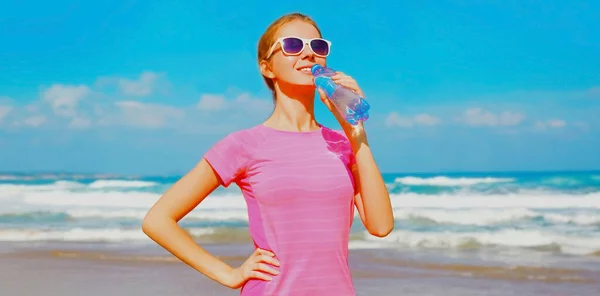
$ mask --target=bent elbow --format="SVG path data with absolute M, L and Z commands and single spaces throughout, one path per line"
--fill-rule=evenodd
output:
M 151 212 L 150 212 L 143 218 L 141 227 L 144 234 L 145 234 L 150 237 L 151 237 L 152 234 L 156 224 L 156 219 L 155 215 L 151 214 Z
M 392 232 L 394 228 L 393 224 L 388 226 L 383 227 L 379 227 L 373 228 L 368 230 L 371 235 L 382 238 L 387 236 L 388 235 Z

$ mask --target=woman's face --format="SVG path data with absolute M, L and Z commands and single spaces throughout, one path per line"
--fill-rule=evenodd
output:
M 313 77 L 310 70 L 314 64 L 326 65 L 326 58 L 318 55 L 313 52 L 309 44 L 304 44 L 304 49 L 298 54 L 287 54 L 282 50 L 281 43 L 277 43 L 271 56 L 270 71 L 266 76 L 273 79 L 275 83 L 285 83 L 295 85 L 303 85 L 301 86 L 313 85 Z M 321 37 L 317 29 L 311 24 L 300 20 L 296 20 L 285 24 L 278 30 L 275 39 L 291 36 L 303 38 L 306 40 Z M 324 44 L 324 41 L 317 41 L 312 43 L 316 51 L 322 55 L 324 50 L 329 50 L 329 44 Z M 296 47 L 301 46 L 296 42 Z

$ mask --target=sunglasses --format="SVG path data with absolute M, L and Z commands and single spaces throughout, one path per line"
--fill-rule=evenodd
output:
M 322 57 L 326 57 L 329 55 L 330 51 L 331 42 L 327 40 L 320 38 L 302 38 L 293 36 L 289 36 L 285 37 L 278 38 L 270 49 L 268 54 L 266 58 L 268 59 L 273 53 L 277 45 L 279 44 L 284 54 L 289 55 L 298 55 L 304 51 L 306 43 L 310 48 L 316 56 Z

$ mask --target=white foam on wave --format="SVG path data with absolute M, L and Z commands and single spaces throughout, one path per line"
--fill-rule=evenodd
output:
M 411 193 L 399 194 L 391 194 L 392 203 L 395 208 L 440 208 L 449 209 L 472 208 L 529 208 L 534 209 L 538 208 L 551 209 L 582 208 L 595 208 L 600 209 L 600 192 L 572 195 L 562 193 L 523 191 L 509 194 L 492 194 L 464 193 L 431 195 Z
M 152 206 L 161 195 L 143 192 L 123 192 L 119 191 L 101 192 L 74 192 L 62 191 L 42 192 L 34 192 L 24 195 L 21 200 L 24 204 L 32 206 L 74 207 L 105 208 L 148 208 Z
M 536 211 L 528 209 L 504 209 L 500 210 L 488 209 L 460 209 L 456 210 L 442 209 L 401 208 L 403 209 L 394 209 L 394 219 L 400 223 L 429 223 L 480 226 L 490 226 L 503 224 L 510 225 L 518 225 L 538 218 L 557 225 L 566 225 L 571 224 L 575 227 L 580 226 L 600 226 L 600 214 L 596 211 L 581 210 L 558 213 L 552 212 Z M 48 211 L 40 208 L 33 210 L 20 210 L 12 212 L 6 212 L 0 209 L 0 216 L 19 215 L 18 221 L 25 215 L 34 213 L 64 214 L 73 219 L 116 220 L 134 220 L 141 221 L 147 213 L 147 209 L 139 209 L 133 208 L 125 209 L 103 208 L 90 208 L 82 207 L 63 210 L 57 209 Z M 182 221 L 239 222 L 248 222 L 247 210 L 243 208 L 214 210 L 204 209 L 201 205 L 186 215 Z M 355 218 L 359 218 L 359 214 L 355 210 Z
M 463 233 L 441 232 L 417 232 L 402 230 L 396 230 L 384 238 L 379 238 L 365 234 L 361 240 L 354 240 L 350 242 L 350 249 L 384 248 L 433 249 L 453 249 L 497 247 L 512 249 L 524 248 L 557 251 L 565 254 L 576 255 L 588 255 L 600 250 L 600 236 L 594 236 L 570 235 L 547 232 L 540 230 L 518 230 L 508 229 L 494 232 L 473 232 Z M 64 230 L 20 229 L 0 229 L 0 241 L 11 242 L 51 241 L 74 242 L 151 242 L 140 228 L 132 229 L 106 228 L 97 229 L 87 228 L 73 228 Z M 198 237 L 215 234 L 217 230 L 213 228 L 192 228 L 187 230 L 193 237 Z
M 0 198 L 7 195 L 12 194 L 28 193 L 32 192 L 41 191 L 45 191 L 66 190 L 83 188 L 86 186 L 81 183 L 73 181 L 66 181 L 60 180 L 49 184 L 28 185 L 24 184 L 0 184 Z
M 149 181 L 129 180 L 98 180 L 86 185 L 86 184 L 74 181 L 64 180 L 58 180 L 48 184 L 0 184 L 0 198 L 2 195 L 11 194 L 26 193 L 40 191 L 54 191 L 80 189 L 111 189 L 140 188 L 156 186 L 158 183 Z
M 154 182 L 134 180 L 97 180 L 87 186 L 92 189 L 113 188 L 137 188 L 150 187 L 158 185 L 158 183 Z
M 95 218 L 104 219 L 134 219 L 139 220 L 143 219 L 147 212 L 146 210 L 137 210 L 133 209 L 125 210 L 77 209 L 69 210 L 65 213 L 70 217 L 77 219 Z M 218 211 L 205 210 L 202 208 L 197 208 L 184 217 L 182 221 L 190 220 L 197 221 L 247 221 L 248 219 L 247 213 L 245 209 Z
M 553 177 L 546 179 L 543 180 L 542 183 L 554 185 L 563 186 L 571 186 L 576 185 L 581 183 L 578 179 L 570 177 L 566 177 L 556 176 L 558 177 Z
M 93 208 L 131 208 L 148 209 L 160 198 L 161 194 L 134 191 L 130 192 L 115 191 L 97 192 L 81 192 L 59 191 L 51 192 L 34 192 L 24 195 L 21 199 L 22 203 L 32 206 L 48 206 L 78 208 L 82 207 Z M 246 207 L 245 203 L 241 195 L 227 194 L 229 195 L 217 195 L 208 197 L 203 201 L 199 207 L 203 209 L 233 209 Z
M 397 220 L 417 220 L 421 219 L 441 224 L 447 224 L 470 225 L 481 226 L 494 225 L 504 223 L 517 223 L 536 218 L 541 218 L 548 222 L 557 223 L 571 223 L 579 225 L 600 225 L 600 215 L 587 211 L 580 211 L 560 213 L 551 213 L 531 210 L 526 208 L 490 209 L 460 209 L 456 210 L 442 209 L 432 209 L 404 208 L 394 210 L 394 215 Z
M 445 232 L 417 232 L 401 230 L 396 230 L 383 239 L 368 235 L 364 236 L 366 242 L 370 243 L 353 244 L 352 248 L 368 248 L 372 247 L 383 248 L 393 248 L 397 247 L 414 248 L 441 249 L 459 249 L 464 246 L 478 244 L 485 246 L 492 246 L 514 248 L 541 248 L 549 246 L 559 246 L 561 253 L 576 255 L 586 255 L 600 250 L 600 236 L 586 236 L 568 235 L 538 230 L 518 230 L 509 229 L 493 232 L 471 232 L 467 233 Z
M 426 178 L 409 176 L 405 177 L 399 177 L 395 179 L 395 183 L 400 183 L 405 185 L 418 186 L 442 186 L 446 187 L 461 186 L 471 186 L 479 184 L 504 183 L 511 182 L 515 180 L 512 178 L 496 178 L 492 177 L 476 178 L 461 177 L 455 178 L 443 176 L 439 176 Z
M 572 195 L 540 191 L 522 191 L 517 193 L 489 195 L 468 192 L 431 195 L 413 193 L 391 194 L 392 204 L 398 216 L 419 215 L 437 221 L 464 224 L 483 224 L 521 218 L 532 217 L 539 214 L 534 210 L 543 209 L 600 209 L 600 192 Z M 139 217 L 141 213 L 148 210 L 161 196 L 157 193 L 134 191 L 127 192 L 116 190 L 95 191 L 62 189 L 22 191 L 14 192 L 0 192 L 0 213 L 31 211 L 61 211 L 71 213 L 77 216 L 85 216 L 80 213 L 97 211 L 96 215 L 113 216 L 117 217 L 119 212 L 129 216 Z M 212 213 L 235 211 L 239 219 L 246 210 L 246 203 L 240 193 L 228 192 L 226 193 L 213 193 L 200 204 L 195 211 L 212 211 Z M 544 218 L 556 221 L 571 221 L 578 224 L 593 224 L 598 221 L 594 218 L 581 215 L 575 218 L 571 215 L 556 214 L 556 215 L 544 214 Z M 447 210 L 466 210 L 458 215 Z M 68 183 L 62 186 L 75 186 Z M 136 213 L 127 212 L 135 209 Z M 112 215 L 107 211 L 115 211 Z M 76 209 L 80 212 L 71 212 Z
M 119 228 L 105 229 L 74 228 L 66 230 L 42 230 L 0 229 L 0 241 L 18 242 L 35 241 L 55 241 L 78 242 L 107 242 L 150 241 L 147 235 L 145 235 L 141 229 L 117 229 Z M 198 228 L 187 230 L 194 236 L 208 235 L 214 233 L 214 229 L 210 228 Z
M 27 180 L 27 177 L 25 176 L 10 175 L 0 174 L 0 181 L 5 181 L 22 180 Z M 32 179 L 31 177 L 28 178 Z
M 95 229 L 73 228 L 75 229 L 63 230 L 51 230 L 47 231 L 41 230 L 18 230 L 12 229 L 0 230 L 0 241 L 22 242 L 25 241 L 60 241 L 83 242 L 112 242 L 131 241 L 148 240 L 148 237 L 140 230 L 108 229 Z

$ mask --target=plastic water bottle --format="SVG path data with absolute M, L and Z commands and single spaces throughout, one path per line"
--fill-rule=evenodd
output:
M 365 99 L 355 92 L 334 82 L 330 77 L 334 75 L 336 71 L 330 68 L 329 68 L 316 64 L 312 66 L 311 71 L 314 78 L 314 83 L 316 87 L 322 89 L 325 93 L 327 97 L 333 104 L 345 120 L 352 125 L 356 125 L 361 121 L 365 121 L 369 118 L 368 111 L 371 108 Z

